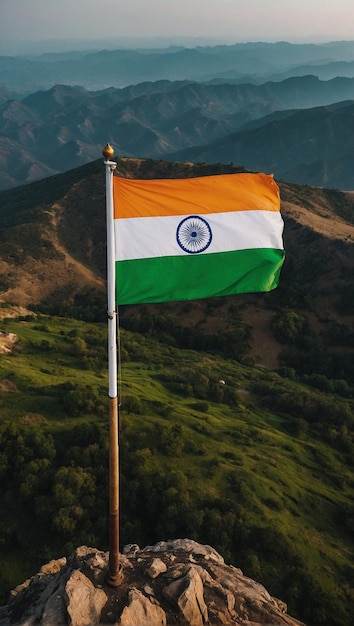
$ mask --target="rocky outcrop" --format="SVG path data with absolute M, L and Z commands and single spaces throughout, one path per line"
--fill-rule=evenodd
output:
M 132 626 L 215 626 L 219 625 L 260 626 L 305 626 L 300 622 L 288 615 L 286 604 L 271 596 L 262 585 L 243 575 L 241 570 L 225 563 L 222 557 L 212 548 L 188 539 L 158 542 L 158 544 L 141 549 L 135 544 L 126 545 L 120 558 L 123 574 L 122 582 L 117 588 L 107 586 L 108 553 L 84 546 L 77 549 L 70 557 L 52 561 L 41 568 L 40 572 L 15 589 L 11 594 L 8 604 L 0 609 L 0 626 L 33 626 L 39 624 L 43 626 L 97 626 L 101 625 Z

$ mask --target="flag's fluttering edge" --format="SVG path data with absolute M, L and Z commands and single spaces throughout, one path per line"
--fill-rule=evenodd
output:
M 184 179 L 134 180 L 113 177 L 114 220 L 116 267 L 116 294 L 118 304 L 129 304 L 199 299 L 241 293 L 270 291 L 277 286 L 284 255 L 282 236 L 283 224 L 280 212 L 279 188 L 271 175 L 244 173 Z

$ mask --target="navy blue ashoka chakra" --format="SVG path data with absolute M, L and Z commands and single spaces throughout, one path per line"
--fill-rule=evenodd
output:
M 186 252 L 191 254 L 204 252 L 208 248 L 212 240 L 212 231 L 207 221 L 203 217 L 193 215 L 183 219 L 179 224 L 177 228 L 176 235 L 177 241 L 180 247 Z

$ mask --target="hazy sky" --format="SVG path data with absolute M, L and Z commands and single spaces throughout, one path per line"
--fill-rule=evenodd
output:
M 295 41 L 331 41 L 341 39 L 354 39 L 354 0 L 0 0 L 0 41 L 29 40 L 41 40 L 59 38 L 97 39 L 119 37 L 163 37 L 182 36 L 205 37 L 238 42 L 255 40 L 272 41 L 280 40 Z

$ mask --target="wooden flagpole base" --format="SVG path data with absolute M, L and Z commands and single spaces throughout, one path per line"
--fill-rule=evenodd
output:
M 109 449 L 109 482 L 110 502 L 109 525 L 109 569 L 107 577 L 107 583 L 114 587 L 119 585 L 123 578 L 123 573 L 121 565 L 119 561 L 119 444 L 118 421 L 118 398 L 109 398 L 109 428 L 110 432 Z

